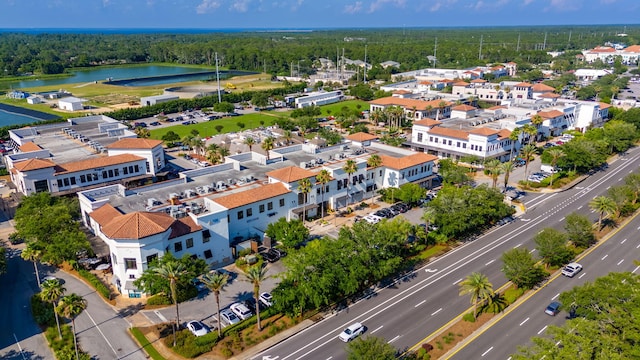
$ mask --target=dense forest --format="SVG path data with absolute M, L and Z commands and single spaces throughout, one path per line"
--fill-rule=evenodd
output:
M 366 61 L 375 65 L 388 60 L 399 62 L 401 67 L 392 71 L 404 71 L 427 67 L 462 68 L 491 63 L 513 61 L 526 70 L 528 64 L 546 63 L 551 59 L 547 51 L 577 51 L 603 44 L 608 41 L 635 44 L 640 41 L 640 26 L 611 26 L 502 27 L 496 28 L 433 28 L 334 30 L 316 30 L 308 32 L 248 32 L 232 33 L 218 32 L 190 34 L 150 33 L 114 34 L 85 33 L 0 33 L 0 78 L 32 73 L 39 74 L 57 74 L 75 68 L 112 64 L 158 62 L 185 64 L 215 65 L 216 52 L 221 66 L 231 69 L 262 71 L 276 75 L 289 75 L 293 68 L 302 75 L 314 73 L 318 58 L 335 59 L 343 54 L 347 58 L 364 60 L 366 51 Z M 378 65 L 368 74 L 369 78 L 388 78 L 390 70 L 384 70 Z M 616 36 L 624 30 L 626 37 Z M 434 53 L 437 63 L 433 64 Z

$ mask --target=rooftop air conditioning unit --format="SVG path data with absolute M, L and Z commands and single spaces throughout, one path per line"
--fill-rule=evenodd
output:
M 185 197 L 188 198 L 192 198 L 196 196 L 196 191 L 192 189 L 189 189 L 185 191 Z

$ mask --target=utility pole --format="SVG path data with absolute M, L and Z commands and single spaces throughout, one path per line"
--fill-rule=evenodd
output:
M 483 35 L 481 35 L 479 51 L 479 60 L 483 59 L 482 58 L 482 51 L 483 39 Z
M 345 65 L 345 61 L 344 54 L 345 50 L 343 47 L 342 51 L 341 64 L 341 80 L 345 79 L 344 78 Z
M 547 34 L 545 31 L 544 43 L 543 41 L 543 46 L 542 50 L 546 50 L 546 48 Z
M 266 61 L 267 60 L 263 59 L 263 65 L 264 69 L 263 72 L 266 73 Z
M 363 79 L 363 83 L 366 83 L 366 79 L 367 61 L 367 46 L 365 43 L 365 49 L 364 64 L 365 62 L 364 66 Z
M 518 35 L 517 46 L 516 51 L 519 51 L 520 45 L 520 34 Z
M 218 91 L 218 103 L 222 102 L 221 101 L 221 89 L 220 85 L 219 68 L 218 56 L 217 51 L 215 54 L 216 70 L 217 85 Z
M 569 34 L 568 43 L 568 47 L 570 47 L 571 37 L 572 33 L 570 30 Z
M 433 68 L 436 68 L 437 54 L 437 37 L 435 38 L 434 51 L 434 55 Z

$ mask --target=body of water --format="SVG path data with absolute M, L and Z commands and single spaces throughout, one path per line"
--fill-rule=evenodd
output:
M 24 115 L 7 112 L 0 109 L 0 127 L 19 124 L 26 124 L 36 122 L 42 119 L 39 119 Z
M 12 125 L 33 123 L 37 121 L 58 119 L 58 116 L 42 112 L 10 105 L 6 104 L 0 104 L 0 127 Z
M 203 80 L 211 78 L 211 74 L 204 74 L 199 76 L 192 73 L 199 73 L 206 72 L 208 69 L 176 66 L 164 66 L 150 65 L 148 66 L 116 67 L 108 68 L 98 68 L 80 71 L 74 71 L 72 76 L 63 78 L 40 80 L 36 79 L 12 82 L 8 85 L 13 89 L 24 89 L 34 87 L 69 84 L 74 83 L 88 83 L 98 81 L 106 81 L 107 79 L 118 80 L 137 78 L 150 78 L 162 76 L 170 76 L 184 74 L 193 74 L 188 80 L 178 80 L 174 77 L 165 80 L 157 78 L 153 83 L 142 83 L 128 86 L 141 86 L 162 84 L 180 81 L 197 80 Z M 215 71 L 214 68 L 208 71 Z

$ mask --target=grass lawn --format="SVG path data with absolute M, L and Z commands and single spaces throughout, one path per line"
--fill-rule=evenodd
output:
M 144 334 L 137 328 L 131 328 L 130 330 L 133 335 L 142 348 L 147 352 L 152 359 L 157 360 L 166 360 L 153 346 L 148 340 Z
M 161 139 L 163 135 L 169 131 L 173 131 L 178 134 L 181 138 L 190 134 L 193 129 L 197 129 L 201 137 L 208 137 L 219 134 L 214 127 L 218 125 L 223 125 L 222 133 L 237 132 L 246 129 L 256 128 L 261 126 L 268 126 L 272 125 L 276 118 L 270 111 L 269 113 L 257 113 L 225 118 L 191 125 L 184 125 L 180 124 L 159 129 L 151 130 L 151 138 L 156 139 Z M 237 126 L 238 122 L 246 124 L 244 128 Z M 264 125 L 259 122 L 263 121 Z
M 322 116 L 334 115 L 341 113 L 343 107 L 347 107 L 351 109 L 357 109 L 361 111 L 368 110 L 370 107 L 368 102 L 360 100 L 349 100 L 341 102 L 322 106 L 321 105 Z M 360 109 L 357 108 L 358 105 L 361 105 Z

